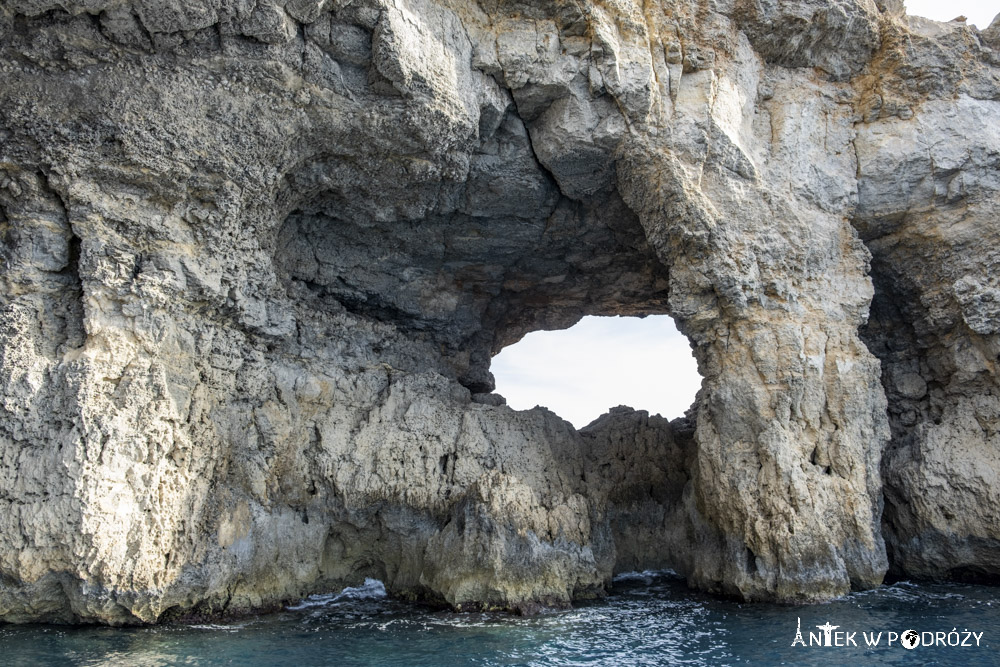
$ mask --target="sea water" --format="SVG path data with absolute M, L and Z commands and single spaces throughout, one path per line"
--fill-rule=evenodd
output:
M 127 628 L 0 625 L 0 664 L 21 666 L 64 665 L 275 665 L 351 667 L 357 665 L 454 666 L 467 665 L 778 665 L 1000 665 L 1000 588 L 960 584 L 895 583 L 823 604 L 800 606 L 736 603 L 692 591 L 674 574 L 650 572 L 620 576 L 606 599 L 529 617 L 500 614 L 451 613 L 389 599 L 381 583 L 373 580 L 335 594 L 313 596 L 276 613 L 230 622 Z M 907 649 L 903 639 L 909 629 L 917 633 L 916 645 Z

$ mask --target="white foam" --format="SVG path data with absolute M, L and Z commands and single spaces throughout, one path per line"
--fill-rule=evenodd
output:
M 642 581 L 648 585 L 658 577 L 675 577 L 679 576 L 674 571 L 667 569 L 662 570 L 645 570 L 641 572 L 634 571 L 624 572 L 620 573 L 613 578 L 613 582 L 630 581 Z
M 197 625 L 188 626 L 192 629 L 214 631 L 237 632 L 246 626 L 242 624 L 231 625 L 213 624 L 201 624 Z
M 376 579 L 366 578 L 362 586 L 356 587 L 348 587 L 337 593 L 311 595 L 295 605 L 287 607 L 288 610 L 295 611 L 313 608 L 329 606 L 347 600 L 380 599 L 387 597 L 387 593 L 383 583 Z

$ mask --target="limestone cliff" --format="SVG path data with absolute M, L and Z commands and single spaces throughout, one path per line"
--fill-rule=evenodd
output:
M 995 276 L 1000 238 L 1000 23 L 985 30 L 906 17 L 897 0 L 543 0 L 7 0 L 0 16 L 0 620 L 151 622 L 185 614 L 259 609 L 375 576 L 394 594 L 470 608 L 526 609 L 601 594 L 615 571 L 672 566 L 697 587 L 757 600 L 808 601 L 878 585 L 889 567 L 912 576 L 1000 576 L 1000 283 Z M 532 330 L 569 326 L 585 314 L 671 314 L 691 342 L 704 382 L 688 419 L 672 422 L 619 408 L 580 432 L 547 410 L 512 411 L 493 393 L 490 356 Z

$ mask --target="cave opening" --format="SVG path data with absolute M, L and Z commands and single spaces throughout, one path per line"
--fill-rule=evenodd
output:
M 677 330 L 672 318 L 667 315 L 651 315 L 646 317 L 614 317 L 586 316 L 570 328 L 551 331 L 535 331 L 493 356 L 491 369 L 496 381 L 496 392 L 504 397 L 511 408 L 522 410 L 544 406 L 581 429 L 615 406 L 625 405 L 670 419 L 682 416 L 693 403 L 702 381 L 687 338 Z

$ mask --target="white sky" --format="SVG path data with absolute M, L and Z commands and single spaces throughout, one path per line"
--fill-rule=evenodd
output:
M 929 18 L 940 21 L 948 21 L 961 15 L 966 15 L 969 24 L 974 24 L 981 30 L 987 28 L 995 17 L 1000 11 L 1000 2 L 996 0 L 903 0 L 908 14 Z
M 558 331 L 541 331 L 528 334 L 518 343 L 504 349 L 492 361 L 491 369 L 496 379 L 496 391 L 505 397 L 512 408 L 524 410 L 542 404 L 580 429 L 616 405 L 626 405 L 672 419 L 681 416 L 691 405 L 701 382 L 687 339 L 677 331 L 669 316 L 651 316 L 646 318 L 586 317 L 570 329 Z

